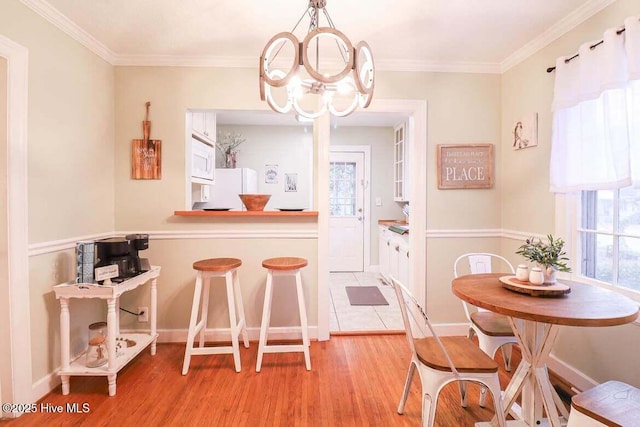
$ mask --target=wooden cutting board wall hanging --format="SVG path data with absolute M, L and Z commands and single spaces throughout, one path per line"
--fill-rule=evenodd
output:
M 151 123 L 149 120 L 149 114 L 150 102 L 146 102 L 146 116 L 143 122 L 143 139 L 132 139 L 132 179 L 161 179 L 161 140 L 150 140 L 150 133 Z

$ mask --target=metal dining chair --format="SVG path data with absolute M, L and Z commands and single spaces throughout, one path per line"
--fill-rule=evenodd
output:
M 506 316 L 477 307 L 462 301 L 464 310 L 469 323 L 468 336 L 471 340 L 475 334 L 478 338 L 478 344 L 481 350 L 493 358 L 499 348 L 501 348 L 506 372 L 511 370 L 511 345 L 518 343 Z M 458 257 L 454 263 L 454 277 L 457 278 L 461 272 L 467 272 L 471 274 L 492 273 L 492 260 L 497 265 L 506 266 L 510 272 L 514 274 L 514 269 L 511 263 L 502 256 L 490 253 L 467 253 Z M 483 389 L 480 396 L 480 406 L 484 407 L 486 393 Z M 466 406 L 466 389 L 462 386 L 462 406 Z M 468 270 L 463 270 L 462 266 L 466 260 L 468 264 Z
M 491 392 L 497 420 L 500 427 L 506 427 L 505 415 L 502 405 L 497 363 L 466 337 L 457 336 L 439 337 L 432 326 L 426 313 L 411 293 L 394 278 L 390 277 L 398 299 L 405 328 L 407 340 L 411 351 L 411 359 L 403 392 L 397 412 L 402 415 L 416 369 L 421 380 L 422 396 L 422 427 L 430 427 L 434 425 L 437 403 L 440 391 L 449 383 L 455 381 L 461 382 L 470 381 L 479 383 Z

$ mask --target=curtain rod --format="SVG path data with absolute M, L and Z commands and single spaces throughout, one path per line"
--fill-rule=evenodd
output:
M 565 59 L 564 63 L 567 63 L 574 59 L 578 57 L 580 55 L 577 53 L 575 54 L 569 58 Z M 604 43 L 604 40 L 600 40 L 600 41 L 590 46 L 590 49 L 593 49 L 600 45 Z M 551 73 L 551 72 L 555 71 L 556 67 L 552 66 L 547 68 L 547 73 Z M 616 31 L 616 34 L 619 35 L 625 32 L 625 27 L 620 28 L 622 29 Z

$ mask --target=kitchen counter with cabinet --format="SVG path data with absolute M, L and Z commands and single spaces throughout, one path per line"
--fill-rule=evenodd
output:
M 388 228 L 391 226 L 397 226 L 408 227 L 407 223 L 403 221 L 389 220 L 379 220 L 379 270 L 380 274 L 384 280 L 390 283 L 390 277 L 394 277 L 402 283 L 407 284 L 409 280 L 409 240 L 408 231 L 401 234 L 393 231 Z
M 378 223 L 379 226 L 388 228 L 388 227 L 393 225 L 405 227 L 409 227 L 409 223 L 405 221 L 399 220 L 379 220 Z M 408 229 L 405 234 L 409 234 L 409 230 Z

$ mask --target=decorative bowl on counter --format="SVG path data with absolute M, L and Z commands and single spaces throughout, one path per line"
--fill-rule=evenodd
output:
M 265 205 L 267 204 L 271 196 L 270 194 L 239 194 L 239 196 L 248 211 L 260 211 L 264 210 Z

